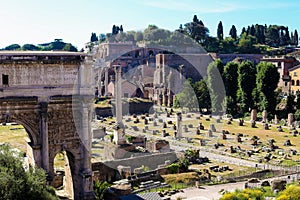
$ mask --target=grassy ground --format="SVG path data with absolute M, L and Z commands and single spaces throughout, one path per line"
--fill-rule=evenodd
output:
M 256 135 L 259 139 L 259 144 L 255 149 L 260 149 L 268 145 L 268 140 L 274 139 L 275 141 L 274 145 L 278 146 L 279 149 L 271 153 L 276 157 L 271 160 L 272 164 L 280 163 L 290 165 L 296 165 L 300 159 L 300 154 L 292 155 L 287 152 L 292 149 L 293 149 L 300 153 L 300 136 L 294 136 L 288 128 L 283 128 L 283 132 L 277 132 L 277 125 L 271 125 L 269 130 L 264 130 L 263 124 L 259 123 L 256 124 L 256 128 L 252 128 L 249 122 L 245 122 L 243 126 L 239 126 L 237 121 L 233 121 L 232 124 L 227 124 L 227 120 L 221 120 L 221 123 L 216 123 L 215 118 L 209 118 L 204 116 L 199 119 L 200 113 L 190 113 L 182 115 L 183 125 L 188 127 L 188 132 L 184 132 L 182 136 L 192 138 L 195 146 L 199 146 L 199 140 L 203 138 L 206 142 L 206 146 L 202 148 L 213 148 L 213 144 L 220 143 L 225 146 L 217 149 L 222 152 L 228 151 L 229 147 L 232 146 L 235 148 L 239 146 L 242 150 L 253 150 L 251 138 Z M 170 136 L 174 136 L 174 132 L 173 125 L 176 124 L 176 109 L 171 116 L 167 117 L 163 107 L 162 109 L 157 111 L 161 113 L 155 120 L 157 121 L 157 126 L 152 126 L 153 122 L 149 120 L 147 125 L 149 130 L 145 133 L 141 133 L 145 126 L 144 121 L 141 117 L 142 115 L 138 116 L 140 123 L 134 123 L 135 118 L 132 116 L 124 116 L 123 119 L 124 124 L 127 125 L 128 129 L 132 131 L 132 126 L 136 126 L 141 134 L 145 134 L 152 136 L 152 130 L 156 130 L 160 136 L 164 129 Z M 249 158 L 245 155 L 237 154 L 230 154 L 233 156 L 249 159 L 258 160 L 264 158 L 268 152 L 262 152 Z M 213 133 L 213 137 L 207 137 L 207 132 L 211 123 L 213 123 L 218 131 Z M 112 126 L 115 119 L 111 118 L 101 124 L 104 126 Z M 205 130 L 200 130 L 201 134 L 197 136 L 196 130 L 200 122 L 204 126 Z M 222 140 L 222 130 L 226 130 L 230 132 L 226 140 Z M 239 133 L 243 134 L 242 140 L 241 144 L 237 142 L 236 138 Z M 288 138 L 291 142 L 293 146 L 284 146 L 283 144 Z M 157 120 L 161 119 L 167 123 L 167 128 L 163 128 L 163 123 Z M 284 154 L 288 154 L 289 155 L 284 158 Z M 153 119 L 153 114 L 149 116 Z M 129 117 L 132 121 L 128 121 Z
M 28 136 L 23 126 L 19 125 L 8 125 L 4 126 L 0 125 L 0 143 L 5 143 L 3 142 L 10 143 L 13 147 L 17 148 L 23 152 L 26 152 L 26 140 L 29 140 Z
M 14 147 L 25 153 L 26 153 L 26 146 L 28 141 L 30 141 L 28 135 L 23 126 L 20 125 L 8 124 L 6 126 L 0 125 L 0 143 L 8 143 Z M 63 168 L 64 166 L 64 159 L 63 154 L 57 154 L 54 161 L 54 166 L 59 168 Z

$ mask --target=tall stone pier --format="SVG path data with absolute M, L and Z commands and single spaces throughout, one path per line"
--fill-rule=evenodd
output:
M 125 132 L 124 125 L 122 121 L 122 90 L 121 86 L 122 76 L 121 78 L 122 69 L 120 65 L 115 65 L 113 66 L 115 69 L 115 101 L 116 119 L 116 124 L 114 132 L 114 138 L 113 140 L 115 144 L 122 144 L 126 142 L 125 136 Z
M 181 112 L 178 112 L 177 115 L 177 136 L 176 137 L 180 139 L 181 137 L 182 139 L 182 116 Z

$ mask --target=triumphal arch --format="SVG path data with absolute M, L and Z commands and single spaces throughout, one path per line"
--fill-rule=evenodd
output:
M 15 122 L 24 126 L 29 137 L 27 155 L 31 164 L 41 167 L 48 173 L 47 179 L 50 185 L 52 183 L 54 174 L 54 158 L 57 153 L 62 151 L 66 152 L 69 162 L 74 192 L 74 199 L 94 199 L 93 190 L 90 153 L 91 147 L 91 135 L 90 126 L 92 111 L 93 90 L 91 81 L 92 80 L 92 62 L 86 54 L 77 52 L 7 51 L 0 51 L 0 123 Z

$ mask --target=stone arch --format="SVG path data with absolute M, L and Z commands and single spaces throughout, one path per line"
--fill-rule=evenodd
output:
M 41 150 L 41 140 L 39 136 L 38 128 L 38 124 L 36 122 L 36 115 L 33 111 L 32 113 L 28 113 L 24 114 L 24 116 L 21 114 L 12 113 L 12 114 L 8 113 L 5 118 L 0 118 L 0 123 L 3 122 L 7 122 L 7 121 L 16 123 L 23 126 L 26 132 L 26 133 L 30 140 L 30 142 L 27 142 L 26 148 L 26 155 L 28 159 L 28 164 L 33 166 L 37 165 L 38 167 L 42 167 Z
M 54 164 L 55 164 L 54 160 L 56 156 L 60 153 L 62 153 L 64 157 L 64 178 L 63 182 L 66 194 L 68 195 L 68 198 L 73 199 L 76 192 L 78 192 L 78 188 L 75 187 L 78 185 L 78 166 L 79 162 L 78 161 L 79 159 L 75 157 L 74 152 L 62 148 L 61 150 L 56 150 L 58 151 L 53 152 L 52 156 L 50 160 L 51 160 L 50 170 L 52 174 L 54 179 L 52 180 L 56 180 L 55 176 L 56 176 L 54 169 L 55 169 Z M 51 184 L 55 184 L 54 182 Z
M 38 136 L 38 133 L 36 129 L 30 125 L 25 121 L 24 120 L 20 120 L 16 118 L 16 119 L 11 120 L 15 122 L 18 124 L 22 125 L 25 129 L 29 138 L 30 138 L 32 145 L 38 145 L 40 144 Z

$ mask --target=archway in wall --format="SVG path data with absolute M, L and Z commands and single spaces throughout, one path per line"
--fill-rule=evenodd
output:
M 26 167 L 33 166 L 37 166 L 41 167 L 40 164 L 40 160 L 36 160 L 37 153 L 38 154 L 40 154 L 39 150 L 36 146 L 36 140 L 28 127 L 27 128 L 18 121 L 11 121 L 4 120 L 0 121 L 0 139 L 1 143 L 9 143 L 12 147 L 17 149 L 21 152 L 24 153 L 24 159 L 25 165 Z
M 74 157 L 71 152 L 65 151 L 59 151 L 54 158 L 54 172 L 53 185 L 57 190 L 57 195 L 62 198 L 73 199 L 74 199 L 74 190 L 75 190 L 73 182 L 74 166 Z

